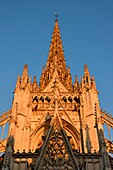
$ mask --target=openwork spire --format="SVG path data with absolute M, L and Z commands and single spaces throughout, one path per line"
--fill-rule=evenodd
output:
M 60 33 L 59 27 L 58 24 L 58 19 L 56 19 L 55 22 L 54 28 L 52 36 L 51 45 L 50 43 L 50 48 L 49 52 L 48 59 L 46 66 L 46 69 L 48 69 L 48 67 L 54 69 L 58 69 L 56 70 L 61 69 L 59 70 L 63 69 L 66 69 L 66 65 L 64 57 L 64 53 L 63 49 L 62 44 Z
M 59 79 L 67 88 L 67 89 L 71 89 L 72 83 L 71 74 L 70 76 L 70 71 L 69 67 L 67 70 L 66 66 L 66 62 L 64 56 L 64 52 L 63 48 L 62 43 L 60 32 L 59 26 L 58 23 L 58 19 L 56 18 L 54 27 L 52 35 L 52 40 L 51 40 L 49 52 L 47 61 L 46 66 L 43 70 L 40 81 L 40 85 L 42 88 L 46 85 L 47 85 L 49 81 L 53 76 L 54 72 L 57 71 Z

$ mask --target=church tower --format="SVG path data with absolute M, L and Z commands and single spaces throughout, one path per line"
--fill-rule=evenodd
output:
M 18 169 L 37 170 L 65 170 L 63 169 L 72 170 L 76 170 L 91 169 L 89 170 L 100 169 L 111 170 L 109 158 L 106 149 L 103 133 L 103 125 L 98 97 L 98 90 L 97 92 L 94 76 L 90 77 L 88 66 L 84 64 L 84 74 L 80 83 L 76 75 L 74 84 L 72 84 L 72 79 L 70 71 L 70 67 L 66 67 L 66 65 L 58 21 L 58 19 L 56 18 L 54 27 L 46 66 L 42 68 L 42 73 L 40 79 L 40 83 L 37 82 L 36 75 L 32 83 L 32 81 L 28 74 L 28 65 L 25 65 L 23 71 L 22 76 L 19 75 L 17 79 L 13 102 L 9 120 L 9 137 L 7 141 L 5 158 L 4 156 L 3 170 L 7 170 L 10 165 L 10 169 L 14 170 Z M 9 152 L 10 163 L 7 161 Z

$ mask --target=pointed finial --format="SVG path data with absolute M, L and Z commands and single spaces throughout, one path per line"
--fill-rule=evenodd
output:
M 56 13 L 55 11 L 54 16 L 56 19 L 55 21 L 57 21 L 59 16 L 57 12 Z
M 94 76 L 92 76 L 91 80 L 91 84 L 94 89 L 96 90 L 96 84 Z
M 75 77 L 75 82 L 78 83 L 78 78 L 76 74 Z
M 86 74 L 90 71 L 88 71 L 88 67 L 85 63 L 84 66 L 84 71 Z
M 77 75 L 75 75 L 75 79 L 74 86 L 77 87 L 79 86 L 79 83 Z
M 28 65 L 26 63 L 23 70 L 21 81 L 22 79 L 22 82 L 27 83 L 28 79 Z
M 88 68 L 88 67 L 85 63 L 84 68 L 84 84 L 89 84 L 90 86 L 90 74 Z
M 33 85 L 32 88 L 33 86 L 33 90 L 35 93 L 38 89 L 38 85 L 37 80 L 35 75 L 34 77 Z
M 34 76 L 34 83 L 37 83 L 36 76 Z
M 16 88 L 20 86 L 21 80 L 21 79 L 19 74 L 17 80 L 16 84 Z

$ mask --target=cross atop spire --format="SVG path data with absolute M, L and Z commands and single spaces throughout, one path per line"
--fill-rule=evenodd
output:
M 54 16 L 56 19 L 57 20 L 59 16 L 57 12 L 56 13 L 55 11 Z

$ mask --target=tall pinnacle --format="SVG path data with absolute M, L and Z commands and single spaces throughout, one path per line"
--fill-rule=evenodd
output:
M 53 76 L 54 72 L 57 71 L 59 80 L 64 84 L 67 89 L 71 89 L 72 87 L 72 82 L 70 73 L 70 69 L 68 67 L 66 70 L 66 62 L 64 56 L 64 52 L 63 48 L 62 43 L 60 32 L 59 26 L 58 24 L 58 20 L 56 17 L 54 27 L 52 35 L 52 39 L 51 40 L 49 52 L 47 61 L 46 66 L 43 70 L 40 80 L 40 87 L 43 88 L 47 85 Z

